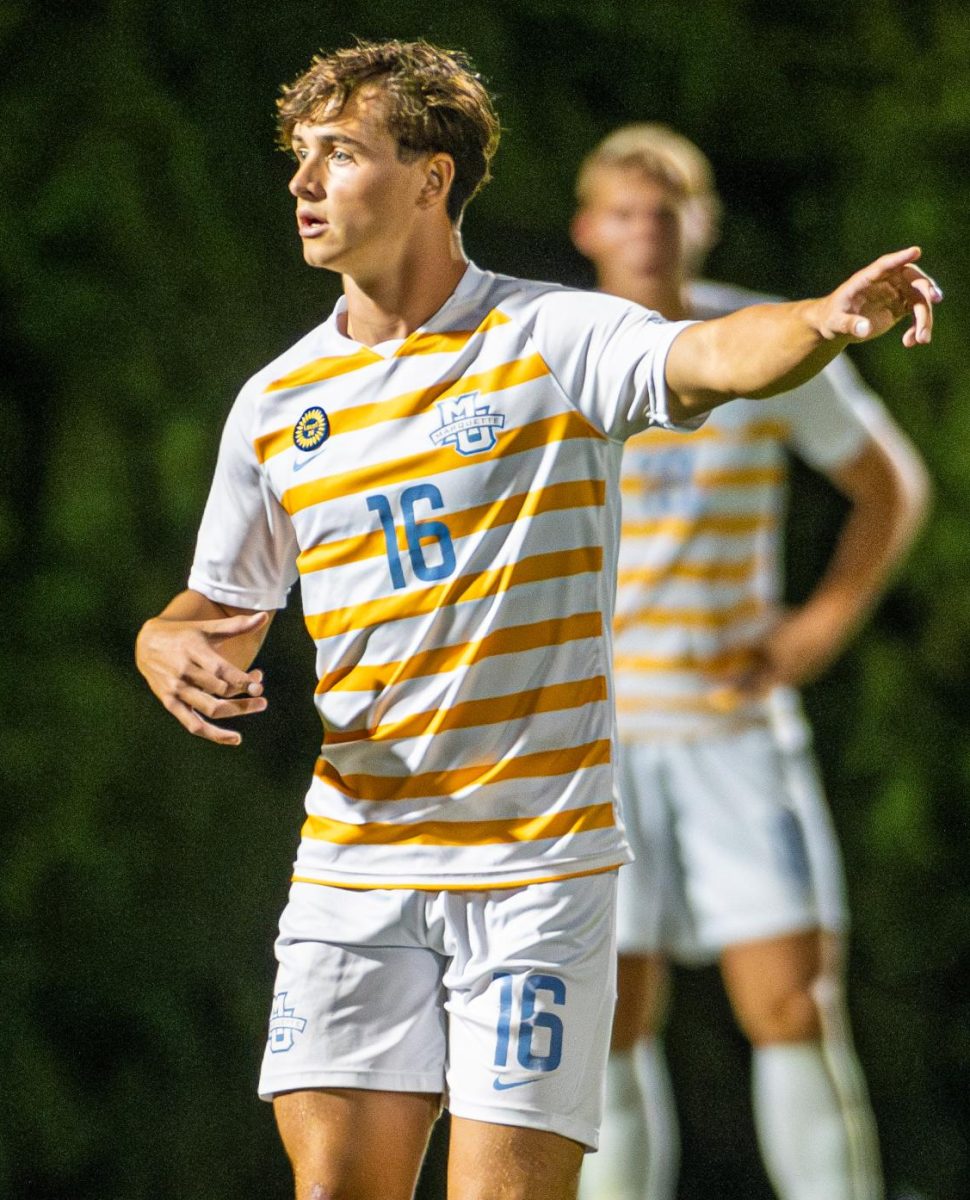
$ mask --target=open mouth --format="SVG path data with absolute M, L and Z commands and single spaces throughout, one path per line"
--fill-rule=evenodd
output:
M 313 214 L 305 211 L 300 211 L 298 214 L 298 228 L 300 236 L 304 238 L 310 238 L 318 236 L 327 228 L 327 222 Z

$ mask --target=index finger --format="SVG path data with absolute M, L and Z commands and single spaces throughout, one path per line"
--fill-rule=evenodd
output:
M 870 283 L 891 272 L 910 263 L 915 263 L 921 256 L 922 252 L 920 246 L 912 246 L 907 248 L 882 255 L 862 270 L 860 273 L 870 277 Z

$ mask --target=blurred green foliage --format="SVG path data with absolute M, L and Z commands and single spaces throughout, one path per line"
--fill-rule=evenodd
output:
M 337 281 L 304 270 L 293 233 L 286 160 L 272 150 L 272 98 L 317 49 L 360 36 L 422 36 L 469 50 L 497 92 L 506 133 L 495 180 L 471 209 L 464 232 L 471 255 L 493 269 L 583 283 L 589 277 L 566 241 L 573 177 L 582 154 L 616 122 L 645 118 L 671 121 L 711 153 L 729 216 L 711 274 L 791 296 L 824 290 L 879 251 L 918 240 L 948 297 L 933 348 L 909 354 L 885 340 L 856 358 L 926 454 L 939 489 L 934 522 L 859 645 L 808 695 L 848 864 L 856 931 L 851 969 L 856 1030 L 883 1136 L 888 1178 L 942 1200 L 970 1195 L 970 1005 L 963 987 L 970 944 L 968 670 L 970 619 L 970 367 L 965 356 L 970 200 L 970 12 L 961 0 L 837 6 L 815 0 L 696 0 L 690 5 L 657 0 L 498 0 L 486 9 L 399 0 L 253 3 L 103 0 L 75 6 L 10 1 L 1 7 L 0 285 L 3 325 L 0 419 L 6 464 L 0 485 L 0 553 L 6 586 L 1 665 L 7 713 L 0 736 L 4 836 L 1 851 L 0 1195 L 128 1200 L 288 1196 L 290 1183 L 268 1109 L 252 1097 L 272 969 L 271 942 L 295 844 L 315 740 L 310 653 L 296 616 L 276 623 L 267 659 L 271 709 L 234 753 L 191 740 L 155 705 L 130 665 L 136 628 L 183 584 L 224 411 L 242 380 L 330 310 Z M 688 982 L 674 1030 L 688 1142 L 682 1194 L 767 1196 L 745 1135 L 736 1044 L 713 995 Z M 840 509 L 825 487 L 799 474 L 791 527 L 792 591 L 803 590 L 824 558 Z

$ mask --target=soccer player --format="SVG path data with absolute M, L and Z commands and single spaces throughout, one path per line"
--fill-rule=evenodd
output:
M 619 873 L 619 993 L 601 1147 L 584 1168 L 583 1194 L 596 1200 L 672 1200 L 678 1156 L 675 1110 L 661 1044 L 670 954 L 717 956 L 738 1023 L 753 1046 L 754 1113 L 765 1165 L 782 1200 L 873 1200 L 882 1193 L 872 1117 L 843 1012 L 841 966 L 845 913 L 839 856 L 810 755 L 810 735 L 792 688 L 821 674 L 856 631 L 919 528 L 927 503 L 926 471 L 912 446 L 843 358 L 800 388 L 767 402 L 739 401 L 717 410 L 696 435 L 657 432 L 630 440 L 622 464 L 623 511 L 614 656 L 619 735 L 618 775 L 624 819 L 637 861 Z M 693 144 L 662 125 L 632 125 L 613 132 L 587 157 L 579 173 L 573 240 L 595 268 L 602 289 L 678 320 L 721 315 L 755 299 L 750 293 L 694 280 L 714 239 L 719 206 L 709 162 Z M 788 449 L 822 472 L 848 498 L 848 514 L 827 568 L 804 604 L 787 613 L 782 608 L 779 550 Z
M 161 702 L 190 732 L 228 746 L 240 736 L 215 721 L 256 713 L 268 703 L 253 660 L 271 617 L 297 577 L 316 656 L 323 743 L 306 799 L 307 816 L 277 946 L 279 965 L 259 1092 L 272 1103 L 301 1199 L 407 1200 L 441 1099 L 453 1114 L 449 1177 L 451 1200 L 563 1200 L 575 1194 L 583 1150 L 595 1146 L 614 995 L 616 869 L 629 855 L 614 805 L 610 619 L 614 597 L 621 442 L 649 425 L 695 425 L 709 408 L 738 395 L 768 393 L 819 371 L 848 341 L 877 336 L 911 313 L 903 344 L 929 342 L 936 285 L 916 266 L 917 248 L 886 255 L 820 300 L 751 309 L 711 323 L 668 322 L 624 300 L 497 276 L 467 262 L 458 236 L 463 209 L 487 177 L 499 127 L 487 93 L 464 59 L 422 43 L 362 44 L 317 58 L 279 100 L 280 138 L 296 159 L 290 187 L 306 263 L 342 274 L 344 293 L 331 316 L 245 384 L 228 418 L 187 588 L 139 633 L 137 663 Z

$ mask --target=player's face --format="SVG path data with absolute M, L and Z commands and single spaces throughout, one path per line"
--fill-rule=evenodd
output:
M 386 126 L 381 96 L 377 89 L 364 89 L 351 97 L 337 117 L 314 124 L 296 124 L 291 142 L 298 167 L 288 187 L 297 200 L 296 215 L 305 261 L 311 266 L 328 268 L 360 279 L 386 270 L 406 246 L 421 208 L 419 201 L 426 179 L 426 159 L 401 162 L 396 141 Z
M 676 191 L 661 180 L 648 176 L 636 168 L 603 168 L 594 174 L 589 202 L 576 219 L 573 231 L 578 248 L 601 272 L 613 274 L 621 273 L 639 277 L 675 277 L 683 272 L 683 201 Z

